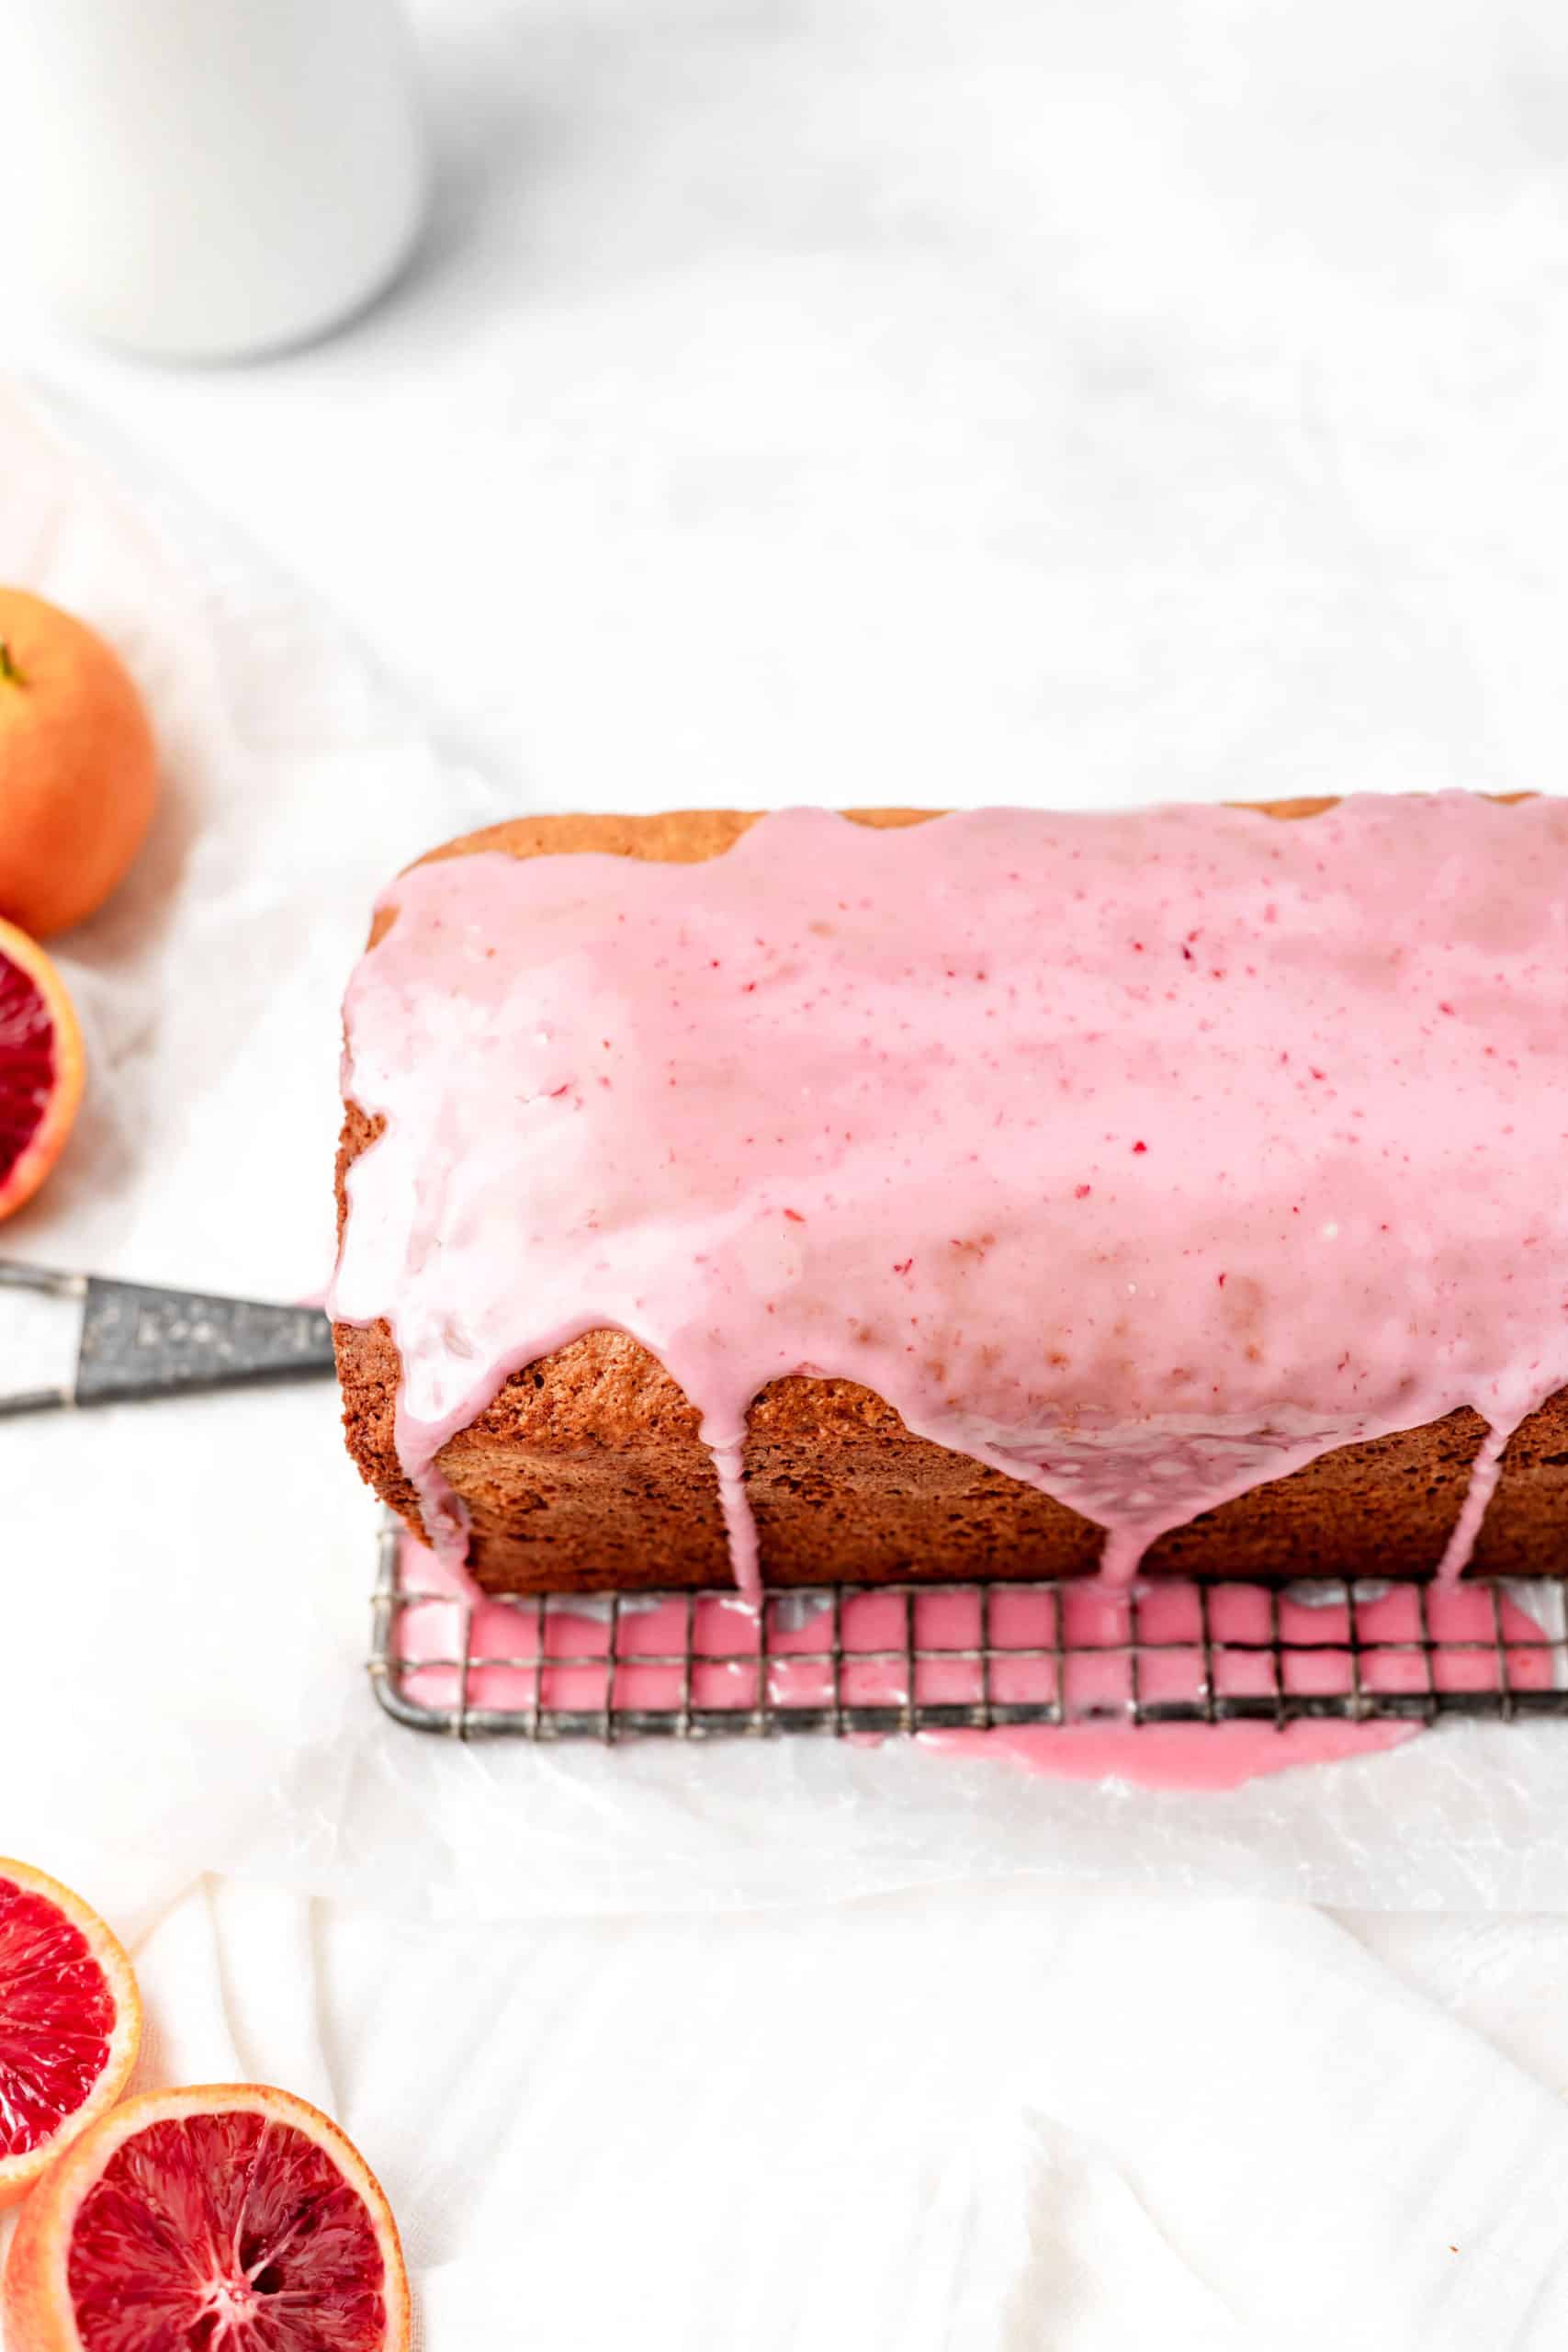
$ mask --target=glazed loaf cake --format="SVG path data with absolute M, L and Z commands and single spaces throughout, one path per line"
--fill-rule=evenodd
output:
M 806 812 L 761 820 L 731 812 L 519 820 L 438 848 L 387 893 L 348 999 L 334 1326 L 349 1452 L 375 1492 L 492 1591 L 718 1587 L 760 1571 L 772 1585 L 1078 1575 L 1134 1570 L 1273 1578 L 1561 1570 L 1568 1525 L 1568 1267 L 1558 1129 L 1568 1127 L 1560 876 L 1568 834 L 1562 805 L 1441 798 L 1081 818 Z M 699 1329 L 687 1330 L 673 1276 L 689 1282 Z M 777 1095 L 777 1145 L 754 1132 Z

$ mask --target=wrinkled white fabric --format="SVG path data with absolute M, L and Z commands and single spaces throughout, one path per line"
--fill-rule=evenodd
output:
M 688 1918 L 410 1926 L 258 1883 L 206 1879 L 190 1885 L 137 1945 L 150 2027 L 140 2083 L 276 2080 L 333 2111 L 369 2155 L 401 2220 L 426 2352 L 539 2341 L 595 2352 L 635 2337 L 653 2347 L 987 2346 L 1000 2352 L 1137 2352 L 1154 2339 L 1185 2352 L 1501 2346 L 1548 2352 L 1568 2311 L 1568 2233 L 1560 2211 L 1568 2112 L 1554 2093 L 1455 2015 L 1438 1966 L 1427 1999 L 1371 1957 L 1348 1928 L 1296 1905 L 1063 1895 L 984 1886 L 710 1923 Z

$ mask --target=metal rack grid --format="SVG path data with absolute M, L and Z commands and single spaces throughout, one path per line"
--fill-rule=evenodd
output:
M 392 1525 L 381 1534 L 369 1671 L 379 1704 L 402 1725 L 459 1736 L 513 1736 L 533 1740 L 881 1735 L 1117 1722 L 1134 1726 L 1247 1722 L 1506 1720 L 1568 1714 L 1568 1575 L 1512 1584 L 1481 1580 L 1452 1588 L 1326 1583 L 1283 1588 L 1207 1579 L 1111 1592 L 1089 1580 L 829 1588 L 814 1593 L 772 1591 L 756 1612 L 720 1594 L 515 1597 L 471 1605 L 441 1583 L 427 1557 Z

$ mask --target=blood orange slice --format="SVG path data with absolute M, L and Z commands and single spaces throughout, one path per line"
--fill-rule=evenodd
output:
M 1 2302 L 8 2352 L 406 2352 L 412 2330 L 406 2277 L 395 2224 L 382 2191 L 355 2149 L 323 2114 L 285 2092 L 253 2085 L 208 2086 L 140 2097 L 100 2119 L 46 2177 L 25 2206 L 7 2263 Z
M 0 2207 L 22 2198 L 63 2146 L 119 2098 L 135 2061 L 141 2034 L 141 2005 L 130 1960 L 106 1924 L 72 1891 L 28 1865 L 0 1859 Z
M 41 947 L 14 926 L 0 920 L 0 1220 L 23 1204 L 43 1182 L 60 1154 L 76 1114 L 84 1083 L 84 1055 L 76 1017 L 60 976 Z

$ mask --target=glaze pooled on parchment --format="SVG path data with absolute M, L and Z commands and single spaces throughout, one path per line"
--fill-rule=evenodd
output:
M 696 1408 L 717 1468 L 738 1582 L 754 1593 L 759 1570 L 741 1466 L 748 1405 L 782 1374 L 847 1376 L 880 1393 L 914 1431 L 1034 1485 L 1106 1529 L 1105 1572 L 1124 1578 L 1156 1535 L 1325 1451 L 1474 1408 L 1492 1428 L 1443 1567 L 1465 1565 L 1507 1435 L 1568 1376 L 1568 804 L 1541 798 L 1509 808 L 1452 795 L 1351 800 L 1297 822 L 1233 808 L 1179 808 L 1103 817 L 985 810 L 883 831 L 807 808 L 764 817 L 721 856 L 695 865 L 484 852 L 412 868 L 386 897 L 396 916 L 347 992 L 345 1091 L 385 1127 L 355 1164 L 331 1312 L 349 1323 L 386 1318 L 402 1357 L 397 1448 L 439 1547 L 460 1558 L 466 1526 L 435 1458 L 517 1370 L 593 1329 L 623 1329 L 657 1355 Z

